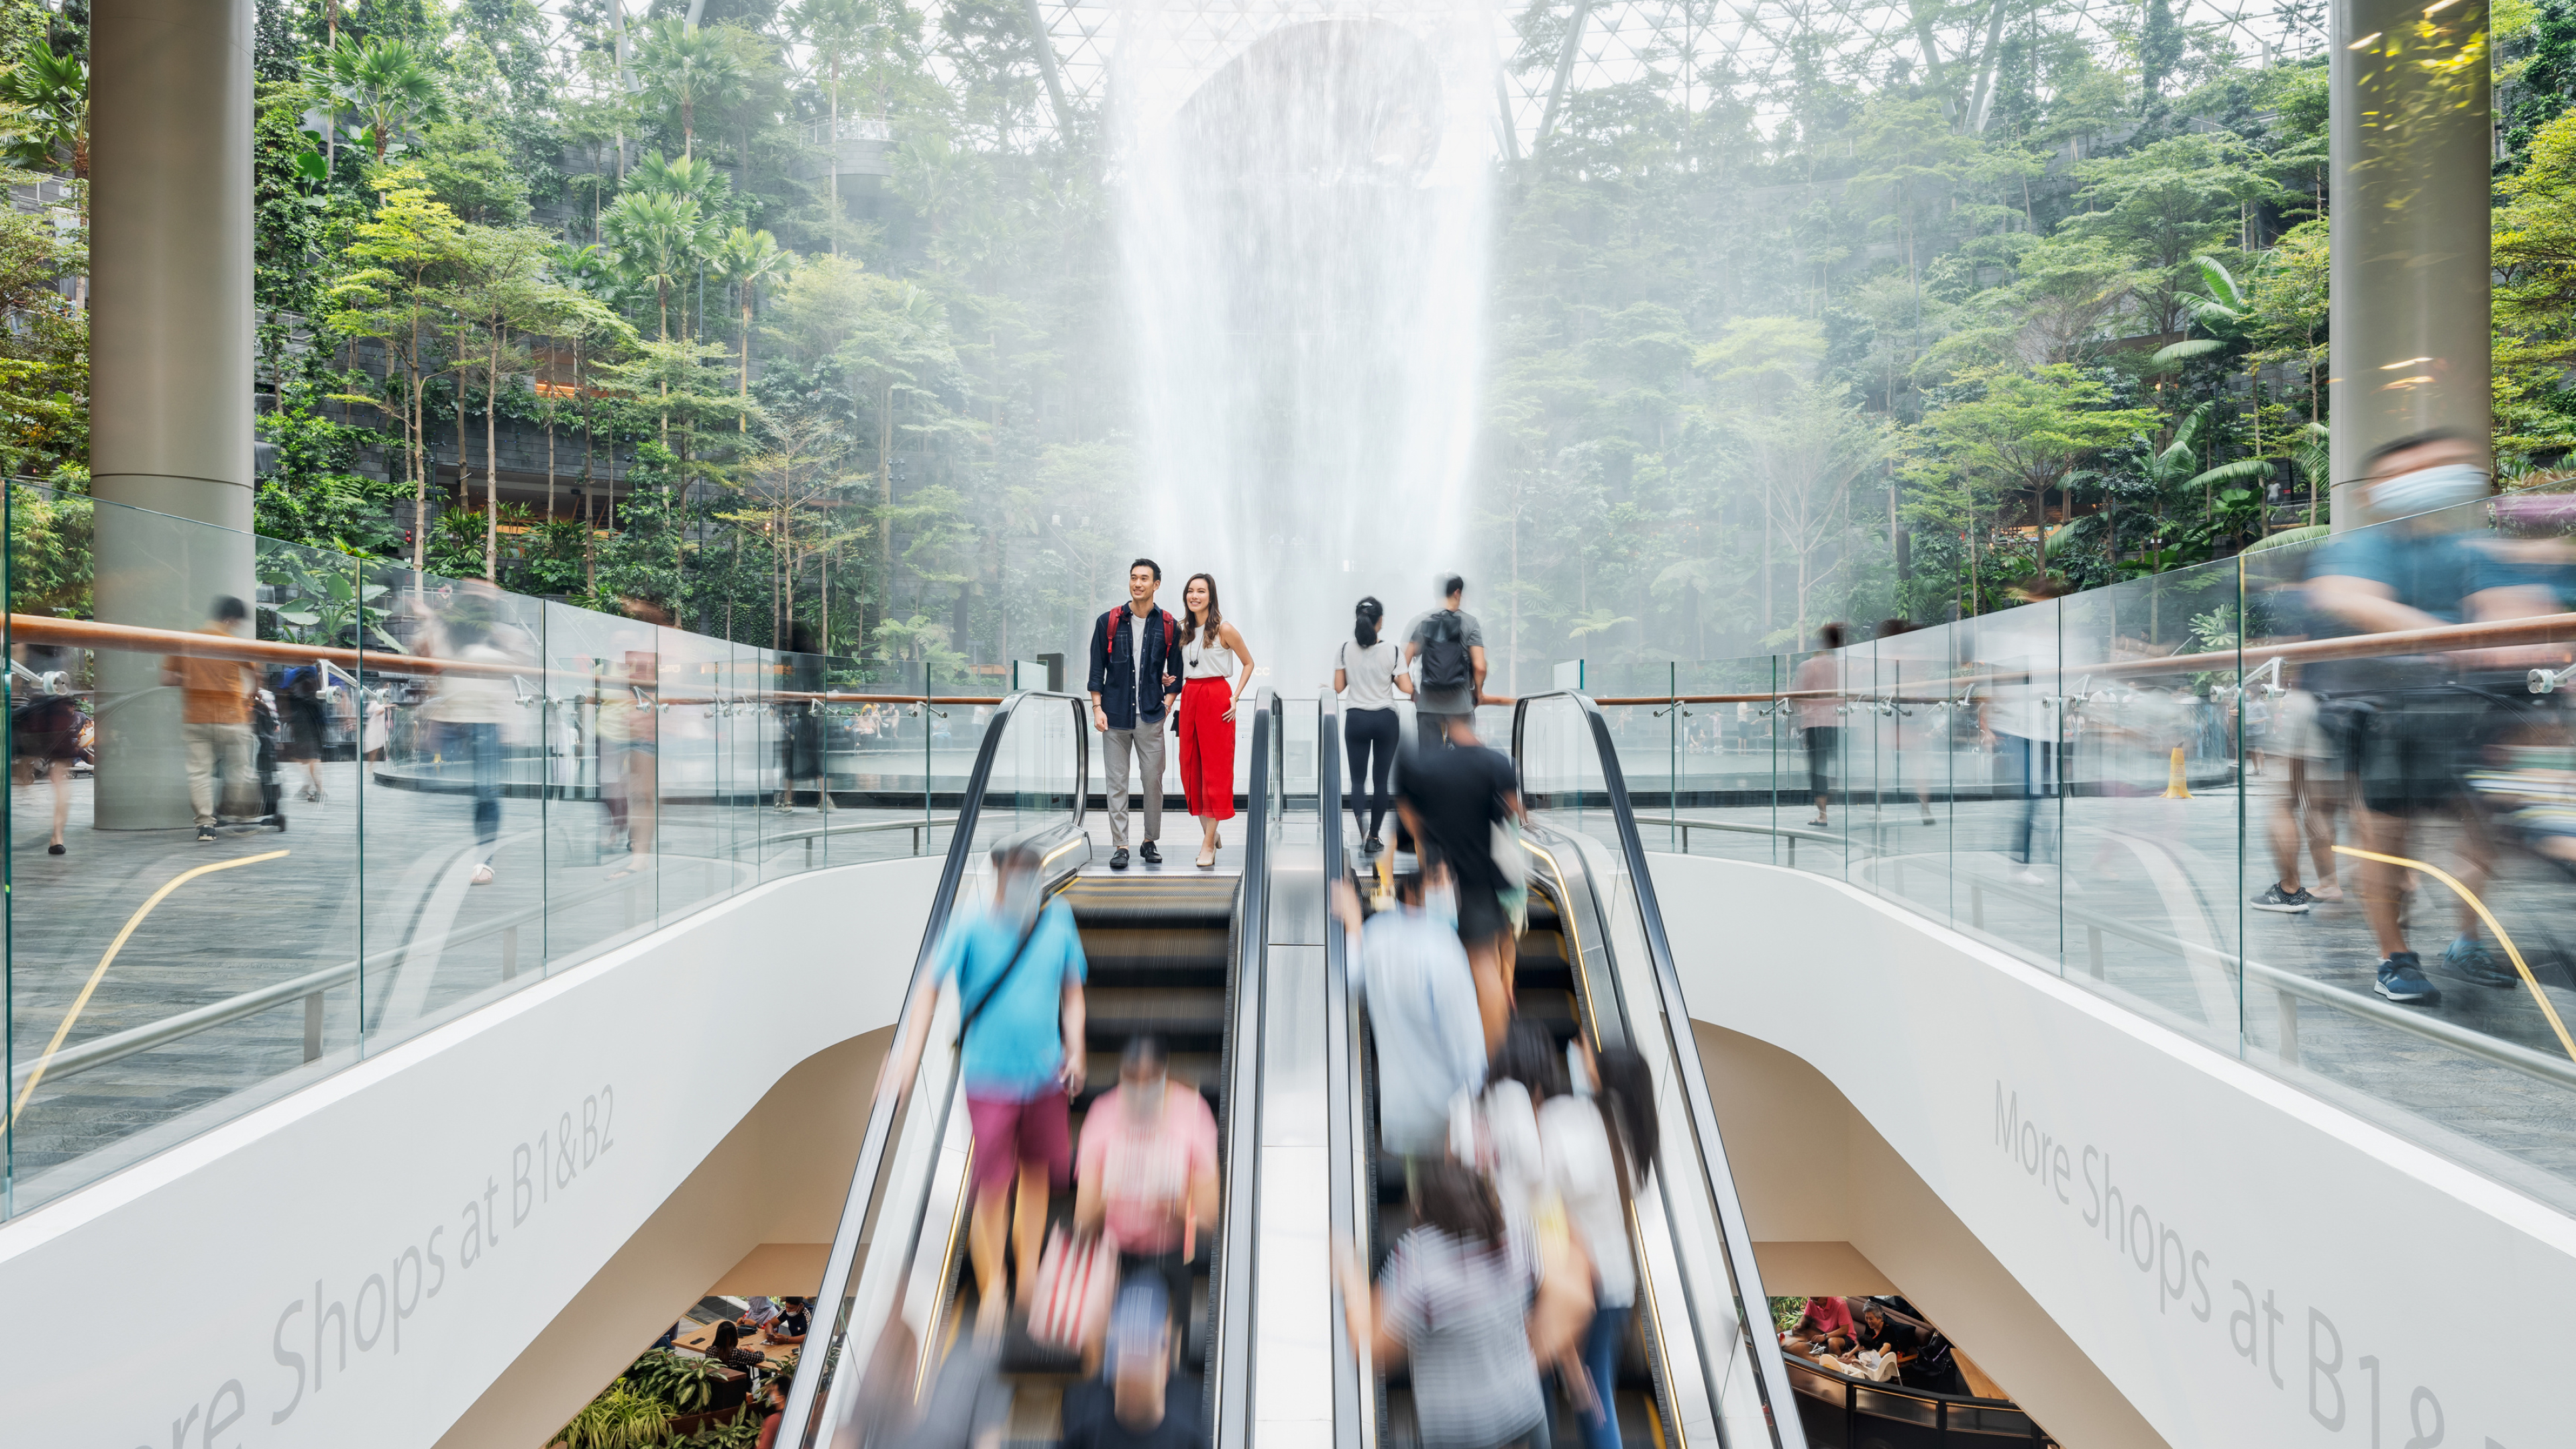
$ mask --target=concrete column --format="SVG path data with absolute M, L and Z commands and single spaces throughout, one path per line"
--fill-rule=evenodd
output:
M 2369 451 L 2388 440 L 2437 428 L 2455 429 L 2485 444 L 2490 435 L 2490 205 L 2491 109 L 2487 0 L 2338 0 L 2332 8 L 2330 149 L 2330 465 L 2336 530 L 2367 522 L 2347 500 Z
M 102 621 L 184 629 L 202 625 L 217 594 L 253 599 L 252 484 L 254 316 L 252 302 L 252 0 L 95 0 L 91 8 L 92 157 L 92 480 L 96 498 L 96 606 Z M 189 824 L 175 690 L 160 687 L 157 657 L 102 653 L 97 821 L 102 828 L 158 828 Z

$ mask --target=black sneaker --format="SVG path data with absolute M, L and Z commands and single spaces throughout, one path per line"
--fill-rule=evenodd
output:
M 2303 888 L 2292 892 L 2284 892 L 2277 881 L 2261 895 L 2251 900 L 2252 909 L 2285 914 L 2306 913 L 2314 903 L 2313 897 Z
M 1124 870 L 1128 868 L 1130 856 L 1129 851 L 1123 847 L 1112 850 L 1109 865 L 1111 870 Z
M 218 838 L 213 827 L 200 825 L 197 830 L 195 838 L 198 843 L 212 843 Z
M 2460 936 L 2453 941 L 2439 959 L 2438 968 L 2447 974 L 2484 986 L 2495 988 L 2513 987 L 2521 984 L 2517 973 L 2499 964 L 2492 953 L 2482 942 L 2467 936 Z
M 1370 856 L 1374 856 L 1382 852 L 1383 846 L 1379 835 L 1372 833 L 1366 837 L 1364 845 L 1364 853 Z
M 2376 993 L 2393 1002 L 2429 1006 L 2438 1004 L 2442 995 L 2423 974 L 2417 952 L 2408 951 L 2394 953 L 2379 963 L 2375 987 Z
M 1149 839 L 1140 846 L 1139 854 L 1143 862 L 1150 865 L 1158 865 L 1162 863 L 1163 858 L 1155 842 Z

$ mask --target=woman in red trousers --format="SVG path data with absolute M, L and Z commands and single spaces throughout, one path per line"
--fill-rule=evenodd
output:
M 1223 619 L 1212 575 L 1192 574 L 1184 589 L 1185 616 L 1181 637 L 1184 680 L 1178 713 L 1179 769 L 1189 813 L 1198 819 L 1204 835 L 1196 864 L 1201 869 L 1213 868 L 1219 843 L 1219 824 L 1234 815 L 1235 724 L 1239 694 L 1253 676 L 1254 661 L 1235 626 Z

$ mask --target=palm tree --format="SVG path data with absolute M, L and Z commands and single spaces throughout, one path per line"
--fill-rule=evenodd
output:
M 784 277 L 793 266 L 793 255 L 777 247 L 771 232 L 736 226 L 717 249 L 713 260 L 721 278 L 736 287 L 741 320 L 738 335 L 741 409 L 738 431 L 747 431 L 748 407 L 748 335 L 757 287 L 769 280 Z
M 76 54 L 56 55 L 41 37 L 29 39 L 18 63 L 0 72 L 0 103 L 14 113 L 6 124 L 17 133 L 5 150 L 9 161 L 31 169 L 49 169 L 66 162 L 74 179 L 87 179 L 89 173 L 88 76 L 86 61 Z
M 619 197 L 602 219 L 603 236 L 630 284 L 653 287 L 659 311 L 659 338 L 669 341 L 668 292 L 704 253 L 713 239 L 711 227 L 695 198 L 669 192 L 633 190 Z
M 694 27 L 680 18 L 651 22 L 638 62 L 646 90 L 677 112 L 684 139 L 684 157 L 693 156 L 694 121 L 700 106 L 718 109 L 739 102 L 749 87 L 745 69 L 723 35 Z
M 418 50 L 405 41 L 381 37 L 353 43 L 345 41 L 331 53 L 326 64 L 333 92 L 365 121 L 376 164 L 381 165 L 393 134 L 414 120 L 434 119 L 443 111 L 443 95 L 434 73 Z
M 2214 490 L 2218 485 L 2258 482 L 2268 477 L 2272 466 L 2267 459 L 2247 458 L 2196 471 L 2204 433 L 2211 421 L 2215 403 L 2202 402 L 2183 415 L 2166 447 L 2151 453 L 2147 461 L 2147 478 L 2161 517 L 2163 500 L 2173 491 L 2199 486 L 2204 492 L 2204 517 L 2214 510 Z M 2159 539 L 2154 572 L 2160 572 L 2164 549 Z

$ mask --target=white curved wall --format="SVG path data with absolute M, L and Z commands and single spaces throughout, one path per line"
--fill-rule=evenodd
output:
M 1824 877 L 1738 862 L 1657 854 L 1651 866 L 1691 1016 L 1782 1048 L 1818 1070 L 2171 1445 L 2329 1444 L 2524 1449 L 2564 1438 L 2565 1400 L 2542 1361 L 2477 1328 L 2498 1304 L 2556 1304 L 2576 1293 L 2576 1223 L 2331 1106 L 1962 936 Z M 1979 1361 L 2076 1449 L 2044 1360 L 2018 1361 L 2009 1339 L 1971 1342 Z
M 590 1284 L 799 1064 L 895 1020 L 941 863 L 925 858 L 840 868 L 771 883 L 386 1052 L 0 1229 L 0 1347 L 10 1443 L 215 1448 L 435 1444 Z M 559 1390 L 574 1408 L 642 1344 L 596 1346 L 606 1368 Z M 508 1418 L 513 1437 L 531 1443 L 561 1419 L 545 1403 Z M 805 1078 L 846 1093 L 851 1071 L 807 1071 Z M 837 1101 L 816 1104 L 815 1118 L 847 1120 Z

